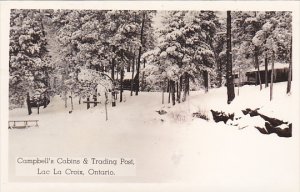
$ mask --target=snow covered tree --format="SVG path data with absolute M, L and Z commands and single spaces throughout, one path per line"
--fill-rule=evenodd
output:
M 165 13 L 162 23 L 164 27 L 157 32 L 158 39 L 156 48 L 148 52 L 144 56 L 148 62 L 157 66 L 161 74 L 165 74 L 167 76 L 160 76 L 159 81 L 169 80 L 169 86 L 172 93 L 172 103 L 175 104 L 175 85 L 178 81 L 178 101 L 180 101 L 180 94 L 182 87 L 181 82 L 184 82 L 184 93 L 183 100 L 185 100 L 189 85 L 189 79 L 198 78 L 200 73 L 206 71 L 212 71 L 212 68 L 215 62 L 214 53 L 212 50 L 212 38 L 215 33 L 216 24 L 213 22 L 217 20 L 212 12 L 198 12 L 176 11 L 169 11 Z
M 9 72 L 10 76 L 9 81 L 9 94 L 10 104 L 18 105 L 22 105 L 26 97 L 27 93 L 34 94 L 38 92 L 47 94 L 50 85 L 49 82 L 49 76 L 51 73 L 53 68 L 49 61 L 50 58 L 46 47 L 47 43 L 46 38 L 46 33 L 44 29 L 43 22 L 44 12 L 40 10 L 33 10 L 15 9 L 11 10 L 10 25 L 10 35 L 9 58 Z
M 216 62 L 218 57 L 218 53 L 215 46 L 215 39 L 217 30 L 220 26 L 219 19 L 216 15 L 216 13 L 212 11 L 191 11 L 187 16 L 187 20 L 189 20 L 192 22 L 187 22 L 187 34 L 186 36 L 189 41 L 195 41 L 193 45 L 198 47 L 198 55 L 200 52 L 201 60 L 198 64 L 201 68 L 197 69 L 203 74 L 203 78 L 205 90 L 207 93 L 208 89 L 209 77 L 216 78 L 215 70 L 214 70 Z
M 153 67 L 150 69 L 155 69 L 159 71 L 160 74 L 164 74 L 164 76 L 160 75 L 159 81 L 164 82 L 166 78 L 170 81 L 172 93 L 172 102 L 175 106 L 175 81 L 178 81 L 182 73 L 180 69 L 182 66 L 183 52 L 183 48 L 180 43 L 184 41 L 182 32 L 184 25 L 183 19 L 186 12 L 182 11 L 171 11 L 165 13 L 163 21 L 164 28 L 156 31 L 158 37 L 157 44 L 158 46 L 144 54 L 144 58 L 146 58 L 147 62 L 153 64 L 157 66 L 157 68 Z
M 56 60 L 56 64 L 58 73 L 58 78 L 62 80 L 59 92 L 63 94 L 66 100 L 66 94 L 69 93 L 74 94 L 80 98 L 84 98 L 90 95 L 97 95 L 97 90 L 94 85 L 92 86 L 93 83 L 86 81 L 78 81 L 78 75 L 82 69 L 91 69 L 97 71 L 105 71 L 109 66 L 109 58 L 104 49 L 103 40 L 105 38 L 102 33 L 104 27 L 105 15 L 107 11 L 91 10 L 57 10 L 54 12 L 53 23 L 53 27 L 56 31 L 59 53 L 58 60 Z
M 88 83 L 78 81 L 78 74 L 83 67 L 85 68 L 103 72 L 109 72 L 114 85 L 112 88 L 112 105 L 115 105 L 115 89 L 120 87 L 120 101 L 122 101 L 122 89 L 124 70 L 129 67 L 136 51 L 141 45 L 140 39 L 141 25 L 144 16 L 144 20 L 147 21 L 151 19 L 150 15 L 151 11 L 112 10 L 111 11 L 95 10 L 56 10 L 54 14 L 53 22 L 58 38 L 61 59 L 57 62 L 58 70 L 61 70 L 59 79 L 63 79 L 62 90 L 74 93 L 81 97 L 84 97 L 93 92 Z M 146 33 L 145 44 L 149 44 L 148 38 L 152 35 Z
M 144 11 L 145 13 L 145 18 L 143 34 L 142 49 L 142 53 L 144 53 L 148 51 L 148 50 L 152 50 L 154 47 L 155 41 L 153 23 L 153 19 L 157 13 L 158 12 L 151 10 L 153 11 Z M 145 73 L 142 69 L 140 72 L 143 75 L 138 77 L 142 77 L 138 79 L 141 82 L 139 88 L 141 91 L 145 90 L 145 85 L 146 87 L 145 80 Z M 146 60 L 141 54 L 140 62 L 143 63 L 143 70 L 146 66 Z
M 141 18 L 140 16 L 141 12 L 139 11 L 122 11 L 115 10 L 107 12 L 106 16 L 108 23 L 106 29 L 106 39 L 105 43 L 110 50 L 111 48 L 111 57 L 112 59 L 111 64 L 111 68 L 112 80 L 114 77 L 115 70 L 120 73 L 120 88 L 122 88 L 124 70 L 129 64 L 132 60 L 135 54 L 135 50 L 141 45 L 139 36 L 141 28 L 139 22 Z M 120 90 L 120 101 L 122 101 L 122 90 Z
M 217 28 L 216 29 L 216 33 L 214 37 L 213 45 L 216 63 L 216 67 L 215 68 L 217 76 L 216 78 L 215 76 L 215 84 L 218 86 L 216 87 L 221 87 L 223 83 L 223 76 L 225 76 L 226 69 L 226 65 L 223 64 L 226 63 L 226 18 L 219 18 L 219 24 Z
M 262 54 L 263 49 L 259 46 L 253 44 L 252 40 L 255 35 L 257 31 L 259 31 L 264 23 L 264 21 L 262 18 L 263 12 L 252 12 L 247 11 L 247 12 L 238 11 L 233 13 L 233 47 L 234 55 L 233 59 L 234 63 L 234 68 L 238 71 L 243 70 L 247 70 L 253 66 L 257 71 L 256 75 L 260 86 L 260 91 L 262 88 L 260 72 L 260 63 L 259 58 Z

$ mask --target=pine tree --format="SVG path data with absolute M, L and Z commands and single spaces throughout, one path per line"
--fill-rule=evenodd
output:
M 60 54 L 63 58 L 60 63 L 57 63 L 58 68 L 62 76 L 64 76 L 64 80 L 62 83 L 62 92 L 70 92 L 81 98 L 84 98 L 96 92 L 94 84 L 87 82 L 84 83 L 78 80 L 78 75 L 82 68 L 103 72 L 108 67 L 109 63 L 108 58 L 102 43 L 104 37 L 101 36 L 104 25 L 102 21 L 104 20 L 106 11 L 90 10 L 57 10 L 54 14 L 53 22 L 60 45 Z
M 160 78 L 156 78 L 162 83 L 166 78 L 169 82 L 169 90 L 173 93 L 176 85 L 178 81 L 178 99 L 181 98 L 181 91 L 183 86 L 184 93 L 183 100 L 185 100 L 189 87 L 189 79 L 199 78 L 201 73 L 206 71 L 211 73 L 215 63 L 215 60 L 212 40 L 216 32 L 217 20 L 213 12 L 198 12 L 176 11 L 169 11 L 164 13 L 163 28 L 156 31 L 157 36 L 157 41 L 156 48 L 144 54 L 144 56 L 148 62 L 157 66 L 155 69 L 159 70 L 161 74 L 166 74 L 166 76 L 160 75 Z
M 49 62 L 50 58 L 46 47 L 47 43 L 46 38 L 46 33 L 43 26 L 44 12 L 37 10 L 27 10 L 22 9 L 18 10 L 11 10 L 10 25 L 10 35 L 9 58 L 9 72 L 10 76 L 9 83 L 9 94 L 10 104 L 22 106 L 28 92 L 31 96 L 37 93 L 43 93 L 47 95 L 50 87 L 49 78 L 53 68 Z

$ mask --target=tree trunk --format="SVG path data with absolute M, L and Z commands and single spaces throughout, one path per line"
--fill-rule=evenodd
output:
M 63 91 L 63 95 L 64 105 L 66 109 L 67 107 L 67 98 L 66 93 L 67 95 L 66 90 L 65 80 L 67 75 L 67 70 L 65 67 L 62 73 L 62 76 L 61 85 L 64 90 Z
M 130 95 L 132 96 L 133 95 L 134 83 L 134 79 L 135 65 L 135 52 L 134 54 L 132 66 L 132 71 L 131 86 L 131 91 Z
M 265 54 L 265 88 L 269 87 L 268 86 L 268 61 L 267 54 Z
M 171 84 L 169 79 L 168 82 L 168 89 L 167 87 L 168 91 L 168 103 L 170 103 L 171 89 Z
M 67 108 L 67 93 L 68 92 L 64 91 L 64 96 L 65 108 Z
M 90 102 L 89 104 L 90 100 L 90 96 L 88 96 L 87 99 L 87 109 L 91 108 L 90 107 Z
M 131 65 L 129 61 L 127 64 L 126 70 L 127 68 L 127 72 L 130 72 L 130 66 L 131 68 L 130 64 Z
M 206 69 L 203 73 L 204 82 L 205 92 L 206 94 L 208 91 L 208 73 Z
M 73 105 L 73 100 L 72 96 L 69 96 L 71 104 L 71 110 L 72 112 L 74 108 Z
M 108 95 L 106 91 L 105 94 L 105 107 L 106 121 L 108 120 L 107 104 L 108 102 Z
M 182 86 L 182 76 L 180 76 L 179 83 L 179 88 L 178 92 L 179 90 L 178 99 L 179 104 L 181 102 L 181 98 Z
M 162 104 L 164 104 L 164 90 L 165 92 L 164 87 L 164 80 L 162 83 Z
M 175 81 L 171 80 L 170 83 L 171 89 L 172 101 L 172 105 L 175 105 L 176 100 L 175 95 Z
M 28 111 L 28 115 L 31 115 L 32 113 L 31 106 L 30 97 L 29 93 L 27 93 L 27 97 L 26 100 Z
M 185 81 L 185 76 L 184 74 L 183 81 L 184 81 L 183 86 L 183 91 L 182 102 L 185 102 L 186 100 L 187 95 Z
M 44 73 L 45 75 L 45 80 L 46 78 L 45 82 L 46 80 L 45 84 L 48 89 L 52 88 L 50 86 L 50 79 L 49 74 L 47 70 L 48 69 L 45 69 Z
M 262 86 L 261 79 L 260 71 L 258 57 L 258 48 L 256 45 L 254 50 L 255 64 L 256 68 L 257 66 L 257 71 L 258 79 L 260 87 L 260 90 L 262 90 Z
M 237 93 L 239 97 L 239 92 L 241 80 L 240 75 L 240 70 L 239 68 L 238 75 L 238 93 Z
M 111 78 L 114 82 L 115 79 L 114 77 L 115 67 L 115 58 L 112 58 L 112 62 L 111 71 Z M 113 48 L 113 50 L 114 50 L 114 49 Z
M 124 69 L 121 69 L 120 74 L 120 102 L 124 101 L 123 100 L 123 83 L 124 73 Z
M 113 83 L 112 88 L 112 93 L 111 91 L 112 97 L 112 107 L 115 107 L 116 106 L 115 97 L 115 83 L 114 79 L 115 80 L 114 76 L 115 66 L 115 59 L 113 56 L 112 61 L 111 73 L 112 85 Z M 113 54 L 115 51 L 115 47 L 113 47 Z
M 273 50 L 272 55 L 272 61 L 271 76 L 270 91 L 270 100 L 274 99 L 273 98 L 273 88 L 274 74 L 274 63 L 275 57 L 275 53 Z
M 184 75 L 184 81 L 183 85 L 184 83 L 183 98 L 182 100 L 183 102 L 186 101 L 187 96 L 189 89 L 189 78 L 188 73 L 185 72 Z
M 222 75 L 223 77 L 222 72 L 222 64 L 219 58 L 218 56 L 216 60 L 217 60 L 218 67 L 217 65 L 218 69 L 218 73 L 217 75 L 218 81 L 218 87 L 221 87 L 222 85 Z
M 119 71 L 117 66 L 116 73 L 116 80 L 118 83 L 119 77 Z
M 139 89 L 139 83 L 140 63 L 141 55 L 143 43 L 143 33 L 144 27 L 145 17 L 145 13 L 143 13 L 142 22 L 141 29 L 140 40 L 141 46 L 139 48 L 138 62 L 137 65 L 137 84 L 136 91 L 136 95 L 138 95 Z
M 146 83 L 145 80 L 145 72 L 144 70 L 142 74 L 141 87 L 141 91 L 144 91 Z M 142 63 L 144 63 L 143 68 L 145 68 L 145 62 L 146 62 L 144 58 L 144 62 Z
M 231 11 L 227 11 L 227 45 L 226 52 L 227 60 L 226 71 L 227 89 L 227 103 L 230 104 L 233 100 L 235 98 L 234 87 L 232 71 L 232 58 L 231 41 Z
M 190 91 L 190 85 L 189 74 L 187 77 L 187 95 L 189 95 Z
M 291 91 L 291 87 L 292 75 L 292 40 L 291 40 L 290 55 L 290 61 L 289 65 L 288 78 L 287 89 L 287 93 L 288 95 Z
M 257 71 L 259 84 L 260 86 L 260 90 L 262 90 L 262 85 L 261 80 L 260 69 L 258 65 Z
M 94 107 L 98 106 L 97 105 L 96 101 L 97 103 L 97 89 L 95 89 L 95 92 L 93 96 L 93 99 L 95 103 L 94 102 Z
M 176 99 L 178 103 L 179 101 L 178 102 L 179 96 L 179 87 L 178 82 L 177 80 L 175 86 L 176 84 Z

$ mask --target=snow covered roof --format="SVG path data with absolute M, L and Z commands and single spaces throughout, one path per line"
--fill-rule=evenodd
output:
M 289 64 L 287 63 L 282 63 L 276 62 L 278 63 L 274 63 L 274 69 L 281 69 L 288 68 L 289 66 Z M 260 64 L 260 71 L 264 70 L 265 69 L 265 65 L 264 64 Z M 257 69 L 255 69 L 254 67 L 249 70 L 247 71 L 250 72 L 257 71 Z M 270 62 L 268 65 L 268 70 L 270 70 L 272 66 L 272 65 Z

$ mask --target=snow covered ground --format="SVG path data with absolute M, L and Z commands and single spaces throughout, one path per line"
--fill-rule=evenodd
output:
M 109 121 L 105 121 L 105 113 L 103 105 L 87 110 L 85 104 L 78 105 L 78 100 L 74 99 L 74 112 L 69 114 L 70 108 L 65 109 L 63 101 L 58 97 L 54 98 L 46 109 L 41 109 L 38 116 L 35 108 L 33 114 L 28 117 L 26 109 L 17 109 L 10 111 L 10 120 L 27 119 L 38 119 L 40 126 L 23 129 L 9 129 L 9 162 L 14 162 L 16 157 L 33 157 L 37 156 L 54 157 L 130 157 L 136 159 L 136 177 L 79 177 L 53 178 L 40 177 L 36 178 L 28 177 L 21 178 L 14 175 L 15 163 L 10 163 L 10 181 L 60 181 L 121 182 L 184 183 L 188 182 L 195 183 L 203 189 L 209 189 L 215 191 L 264 191 L 299 191 L 299 140 L 298 119 L 298 101 L 293 94 L 289 96 L 285 94 L 286 83 L 276 83 L 274 87 L 274 100 L 269 102 L 269 89 L 259 90 L 259 86 L 245 86 L 240 88 L 240 93 L 230 105 L 226 105 L 226 88 L 211 89 L 208 93 L 200 92 L 193 92 L 185 103 L 177 104 L 173 107 L 167 104 L 161 105 L 162 93 L 152 92 L 142 92 L 137 96 L 130 96 L 129 92 L 125 92 L 126 101 L 121 103 L 117 102 L 117 107 L 113 108 L 109 105 L 108 110 Z M 243 129 L 222 123 L 215 123 L 212 119 L 210 109 L 233 112 L 238 116 L 242 116 L 241 110 L 248 107 L 252 109 L 261 108 L 261 113 L 293 123 L 293 137 L 289 138 L 278 137 L 276 134 L 266 135 L 261 134 L 252 126 L 263 123 L 252 117 L 244 116 L 240 124 L 250 125 Z M 210 120 L 208 121 L 192 117 L 192 113 L 198 111 L 206 112 Z M 162 109 L 168 112 L 164 115 L 159 115 L 156 111 Z M 165 94 L 165 103 L 167 103 L 167 94 Z

